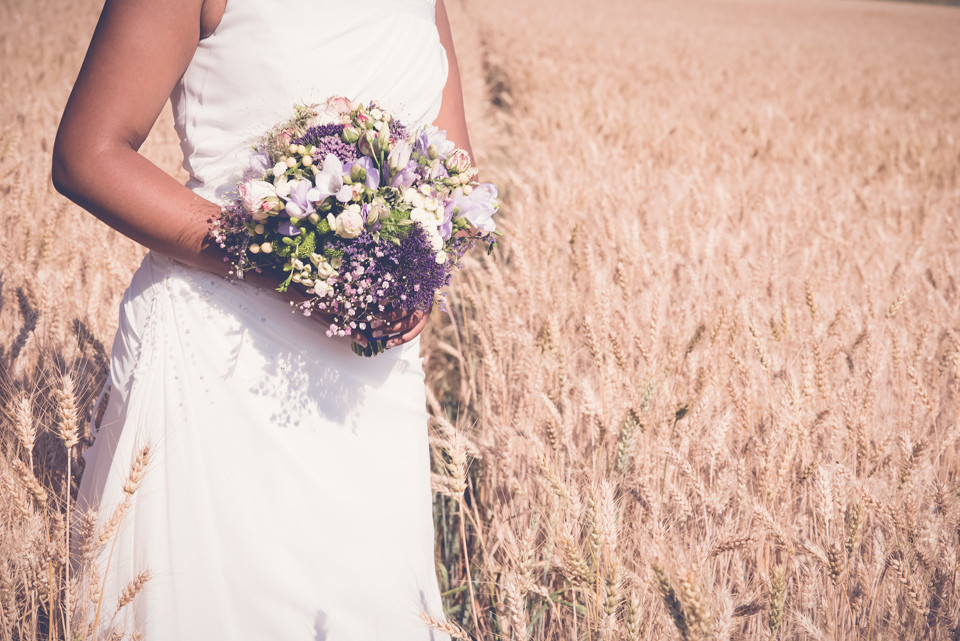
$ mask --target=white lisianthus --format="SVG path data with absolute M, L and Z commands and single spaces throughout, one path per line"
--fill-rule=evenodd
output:
M 429 197 L 425 199 L 424 208 L 429 211 L 436 211 L 439 206 L 439 201 L 435 198 Z
M 444 241 L 437 231 L 436 233 L 435 228 L 433 233 L 428 233 L 428 238 L 431 245 L 431 249 L 436 252 L 438 252 L 443 249 Z
M 330 263 L 325 260 L 317 264 L 317 275 L 320 280 L 325 280 L 331 276 L 334 275 L 335 271 Z

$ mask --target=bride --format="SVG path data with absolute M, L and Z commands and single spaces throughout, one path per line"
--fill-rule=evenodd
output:
M 223 198 L 232 194 L 254 141 L 300 103 L 315 103 L 337 94 L 358 101 L 376 100 L 407 123 L 432 122 L 469 151 L 458 70 L 443 0 L 175 0 L 107 0 L 62 119 L 54 151 L 53 180 L 57 189 L 111 226 L 150 249 L 124 295 L 112 353 L 108 403 L 94 444 L 88 451 L 80 492 L 81 506 L 98 510 L 101 532 L 117 514 L 122 523 L 95 559 L 104 591 L 96 600 L 97 638 L 126 633 L 147 640 L 410 640 L 447 638 L 424 623 L 420 614 L 443 617 L 433 555 L 433 524 L 422 366 L 418 339 L 427 315 L 398 310 L 384 317 L 375 335 L 394 347 L 376 358 L 358 358 L 346 339 L 327 339 L 319 322 L 290 312 L 291 295 L 279 295 L 266 282 L 226 280 L 227 264 L 207 234 Z M 137 152 L 170 97 L 190 182 L 182 186 Z

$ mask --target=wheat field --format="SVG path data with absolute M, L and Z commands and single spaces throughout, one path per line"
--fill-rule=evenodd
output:
M 447 314 L 436 311 L 424 339 L 433 450 L 438 570 L 447 617 L 431 623 L 461 638 L 489 640 L 960 639 L 960 100 L 960 8 L 843 0 L 611 0 L 595 6 L 571 0 L 447 0 L 464 78 L 468 121 L 483 177 L 502 186 L 504 243 L 490 257 L 475 255 L 452 287 Z M 120 296 L 143 251 L 54 193 L 49 176 L 52 136 L 100 8 L 96 2 L 0 3 L 0 223 L 0 641 L 59 638 L 78 604 L 76 572 L 66 560 L 70 498 L 90 435 L 86 423 L 103 379 Z M 167 109 L 142 152 L 181 178 L 179 150 Z M 85 551 L 110 539 L 79 521 L 71 534 Z M 74 616 L 73 638 L 108 637 Z

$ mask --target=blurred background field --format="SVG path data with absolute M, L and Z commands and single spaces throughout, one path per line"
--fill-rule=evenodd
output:
M 448 0 L 464 80 L 468 121 L 483 177 L 502 185 L 505 243 L 457 277 L 448 314 L 436 313 L 424 340 L 433 429 L 438 563 L 448 617 L 434 624 L 475 639 L 960 639 L 960 451 L 960 9 L 911 3 L 761 0 L 609 0 L 599 5 L 563 0 Z M 66 498 L 90 435 L 83 428 L 102 380 L 120 297 L 143 251 L 54 193 L 48 173 L 54 132 L 100 8 L 98 2 L 7 1 L 0 5 L 0 452 L 0 640 L 46 638 L 60 629 L 67 608 L 64 546 Z M 166 110 L 142 152 L 180 177 L 180 151 Z

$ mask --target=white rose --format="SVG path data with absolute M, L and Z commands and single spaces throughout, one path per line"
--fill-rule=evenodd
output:
M 267 202 L 267 198 L 277 198 L 277 192 L 273 185 L 265 181 L 256 180 L 252 180 L 239 185 L 239 190 L 244 206 L 255 220 L 264 220 L 269 216 L 269 212 L 272 208 L 271 203 Z
M 331 227 L 337 235 L 343 238 L 350 239 L 358 237 L 362 232 L 364 228 L 363 218 L 360 212 L 359 206 L 354 205 L 346 209 L 335 217 L 331 225 Z

